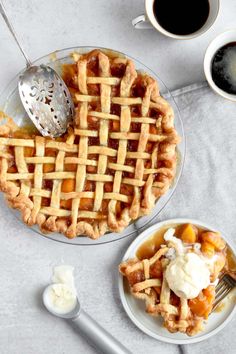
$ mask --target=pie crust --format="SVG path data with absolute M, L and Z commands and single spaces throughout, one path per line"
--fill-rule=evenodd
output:
M 133 220 L 150 213 L 157 199 L 168 190 L 175 176 L 177 159 L 176 146 L 180 140 L 174 126 L 174 116 L 172 108 L 166 100 L 160 96 L 157 82 L 147 74 L 137 72 L 132 60 L 109 53 L 95 50 L 83 55 L 73 54 L 74 63 L 65 65 L 63 77 L 72 95 L 76 109 L 74 121 L 64 136 L 54 140 L 37 135 L 21 134 L 15 126 L 7 124 L 0 126 L 0 190 L 4 192 L 9 205 L 20 210 L 24 222 L 31 226 L 37 223 L 43 232 L 60 232 L 71 238 L 82 235 L 95 239 L 108 232 L 121 232 Z

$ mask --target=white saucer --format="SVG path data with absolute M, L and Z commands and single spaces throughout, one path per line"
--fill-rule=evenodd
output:
M 170 333 L 163 326 L 162 317 L 152 317 L 145 312 L 145 303 L 141 300 L 135 298 L 129 293 L 128 285 L 124 280 L 121 274 L 119 276 L 119 291 L 121 300 L 124 308 L 127 314 L 136 326 L 145 333 L 150 336 L 161 341 L 176 344 L 187 344 L 199 342 L 205 340 L 219 332 L 222 329 L 228 324 L 236 312 L 235 300 L 236 291 L 235 289 L 231 292 L 226 300 L 224 300 L 225 305 L 221 312 L 213 313 L 210 315 L 208 320 L 204 326 L 204 331 L 193 337 L 188 337 L 187 335 L 180 333 Z M 136 251 L 143 242 L 156 231 L 165 225 L 176 224 L 191 223 L 210 230 L 215 230 L 215 228 L 197 220 L 191 219 L 174 219 L 168 220 L 156 224 L 147 229 L 138 236 L 131 244 L 124 255 L 123 260 L 135 257 Z M 227 241 L 227 245 L 231 248 L 235 256 L 236 253 L 234 248 L 230 242 L 229 243 L 223 234 L 222 237 Z

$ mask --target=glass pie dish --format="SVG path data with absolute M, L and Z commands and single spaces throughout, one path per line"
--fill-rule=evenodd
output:
M 158 81 L 161 94 L 164 98 L 168 100 L 174 111 L 175 117 L 175 129 L 182 139 L 181 143 L 178 146 L 178 150 L 177 154 L 178 158 L 178 165 L 175 177 L 170 189 L 157 201 L 151 214 L 140 218 L 133 222 L 121 233 L 108 233 L 96 240 L 91 240 L 84 237 L 79 237 L 71 239 L 67 239 L 57 233 L 44 235 L 37 227 L 32 227 L 33 230 L 42 235 L 54 240 L 67 243 L 82 245 L 96 244 L 109 242 L 134 234 L 147 226 L 150 221 L 158 215 L 158 214 L 168 202 L 174 191 L 180 177 L 182 170 L 184 161 L 185 149 L 185 140 L 182 122 L 180 116 L 178 108 L 173 98 L 163 82 L 150 70 L 138 61 L 122 53 L 115 52 L 116 55 L 120 57 L 126 57 L 132 59 L 137 70 L 142 73 L 145 72 Z M 31 121 L 27 117 L 19 98 L 17 86 L 18 74 L 3 92 L 0 98 L 0 109 L 13 118 L 15 123 L 19 126 L 29 126 Z M 114 53 L 114 51 L 103 48 L 81 47 L 75 47 L 62 50 L 52 53 L 37 60 L 34 64 L 50 64 L 60 75 L 61 73 L 63 64 L 68 64 L 73 62 L 71 53 L 75 52 L 81 54 L 86 53 L 94 49 L 100 49 L 104 52 L 110 53 Z M 21 218 L 18 212 L 13 210 L 14 215 L 20 220 Z

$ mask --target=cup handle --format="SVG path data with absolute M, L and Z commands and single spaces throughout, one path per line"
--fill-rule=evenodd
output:
M 141 15 L 132 20 L 132 24 L 135 29 L 153 29 L 153 28 L 152 24 L 151 24 L 146 16 L 146 15 L 142 14 L 144 15 Z

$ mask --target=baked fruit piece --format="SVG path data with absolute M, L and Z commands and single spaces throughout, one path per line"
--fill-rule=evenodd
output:
M 156 235 L 152 235 L 149 239 L 142 244 L 136 253 L 137 257 L 122 262 L 119 267 L 120 272 L 128 282 L 131 294 L 138 299 L 144 300 L 146 304 L 146 312 L 153 316 L 162 316 L 165 328 L 171 333 L 180 332 L 192 336 L 204 330 L 203 325 L 212 311 L 215 297 L 215 289 L 218 282 L 223 274 L 228 273 L 236 280 L 236 264 L 233 260 L 232 254 L 219 232 L 204 230 L 192 224 L 179 225 L 170 226 L 158 231 Z M 209 281 L 202 286 L 203 282 L 203 271 L 206 272 L 207 268 L 209 272 Z M 175 268 L 170 279 L 170 267 Z M 185 261 L 189 257 L 191 261 Z M 179 263 L 182 267 L 177 267 Z
M 121 232 L 133 220 L 150 213 L 157 199 L 169 189 L 176 172 L 176 146 L 180 139 L 174 127 L 174 118 L 173 111 L 167 101 L 160 96 L 157 82 L 148 75 L 137 72 L 132 61 L 112 53 L 109 54 L 96 50 L 84 55 L 73 54 L 74 63 L 65 65 L 63 77 L 72 95 L 76 108 L 76 112 L 73 123 L 64 136 L 54 140 L 35 135 L 20 134 L 15 127 L 0 126 L 0 188 L 5 194 L 10 206 L 21 211 L 24 222 L 29 225 L 38 224 L 43 232 L 60 232 L 71 238 L 82 235 L 95 239 L 107 232 Z

